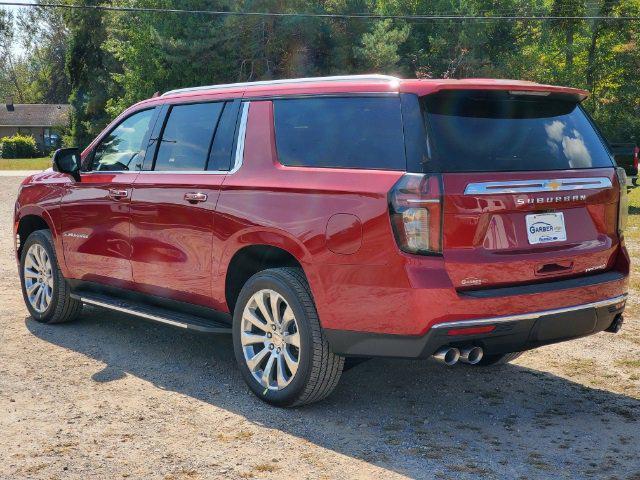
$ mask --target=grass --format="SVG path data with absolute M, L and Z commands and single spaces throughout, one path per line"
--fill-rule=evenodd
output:
M 630 281 L 630 290 L 635 291 L 640 290 L 640 277 L 637 270 L 637 263 L 633 261 L 637 254 L 640 246 L 640 187 L 636 187 L 629 190 L 629 212 L 628 221 L 624 236 L 626 245 L 632 258 L 632 269 Z M 639 341 L 640 339 L 635 339 Z
M 255 466 L 254 465 L 254 470 L 258 472 L 264 473 L 267 472 L 274 472 L 280 469 L 278 466 L 264 463 L 263 464 L 259 464 Z
M 38 158 L 7 159 L 0 158 L 0 170 L 43 170 L 49 168 L 51 165 L 51 157 L 42 157 Z
M 640 360 L 634 359 L 621 359 L 616 362 L 617 365 L 623 367 L 634 369 L 640 369 Z
M 253 432 L 246 430 L 241 430 L 231 434 L 221 434 L 223 433 L 217 435 L 217 439 L 222 442 L 230 442 L 236 440 L 248 440 L 253 436 Z

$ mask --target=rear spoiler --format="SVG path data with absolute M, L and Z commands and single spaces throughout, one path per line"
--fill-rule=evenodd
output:
M 408 86 L 411 85 L 410 91 L 416 93 L 420 96 L 427 95 L 448 90 L 481 90 L 506 91 L 516 95 L 524 95 L 544 97 L 549 96 L 571 100 L 579 103 L 588 98 L 589 92 L 585 90 L 567 87 L 540 84 L 533 82 L 509 80 L 475 79 L 465 79 L 461 80 L 450 80 L 445 83 L 427 80 L 404 81 Z

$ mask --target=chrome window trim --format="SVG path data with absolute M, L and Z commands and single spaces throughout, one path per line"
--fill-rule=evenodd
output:
M 464 193 L 466 195 L 512 194 L 525 193 L 550 192 L 568 191 L 590 189 L 603 189 L 612 187 L 612 181 L 607 177 L 580 177 L 578 178 L 569 178 L 529 180 L 500 181 L 471 183 L 466 186 Z
M 616 304 L 626 300 L 627 296 L 626 293 L 619 296 L 599 301 L 567 307 L 555 309 L 519 314 L 487 318 L 446 322 L 433 325 L 432 329 L 456 328 L 463 327 L 481 326 L 483 325 L 528 320 L 537 319 L 541 317 L 594 308 L 600 308 Z
M 194 175 L 221 175 L 232 174 L 238 171 L 242 165 L 243 161 L 246 132 L 246 128 L 248 115 L 248 110 L 250 102 L 243 102 L 241 115 L 234 157 L 234 167 L 230 170 L 184 170 L 182 171 L 178 170 L 174 171 L 170 170 L 160 171 L 151 170 L 139 171 L 133 171 L 141 174 L 152 174 L 161 175 L 165 174 Z M 125 173 L 128 171 L 120 171 L 117 173 Z
M 237 140 L 236 149 L 234 160 L 234 167 L 227 173 L 232 174 L 238 171 L 242 165 L 244 157 L 244 150 L 245 144 L 248 113 L 250 102 L 244 102 L 242 106 L 242 110 Z

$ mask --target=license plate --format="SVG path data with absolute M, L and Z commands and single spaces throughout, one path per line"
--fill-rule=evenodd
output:
M 563 213 L 560 212 L 556 213 L 532 214 L 526 216 L 526 225 L 529 244 L 537 244 L 564 241 L 566 241 L 566 232 Z

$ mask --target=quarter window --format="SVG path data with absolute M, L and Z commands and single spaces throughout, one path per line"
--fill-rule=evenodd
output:
M 143 144 L 154 110 L 148 109 L 134 114 L 125 119 L 106 136 L 96 148 L 90 170 L 105 171 L 123 171 L 134 169 L 140 164 L 147 146 Z
M 363 97 L 287 99 L 274 101 L 276 140 L 279 160 L 283 165 L 292 166 L 327 167 L 369 169 L 406 170 L 403 132 L 399 97 L 393 97 Z
M 211 146 L 213 137 L 224 103 L 220 102 L 217 103 L 207 103 L 172 106 L 161 138 L 154 169 L 160 171 L 201 171 L 205 169 Z

